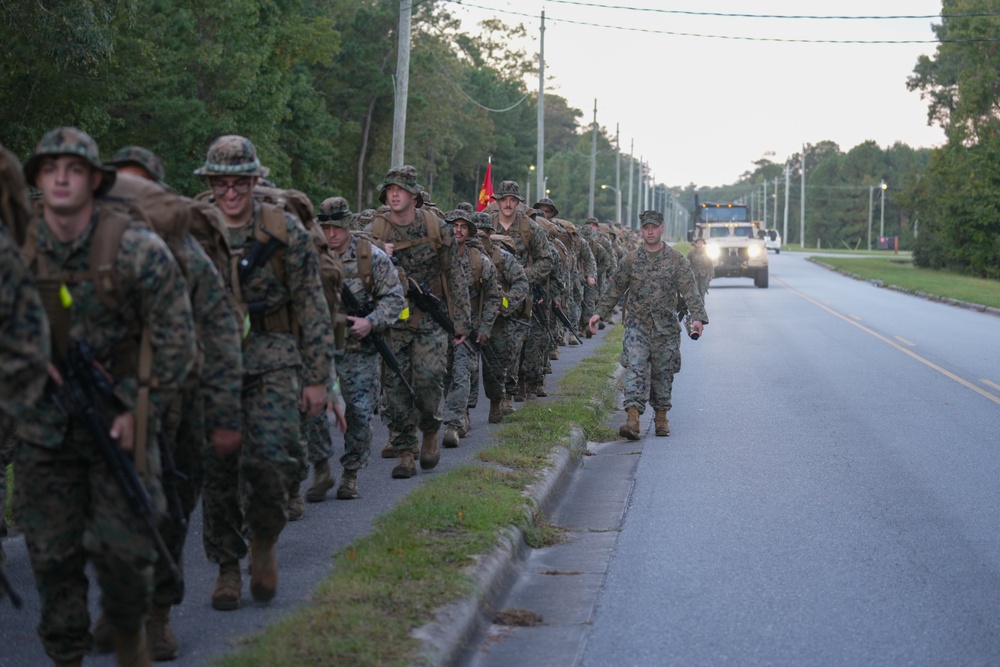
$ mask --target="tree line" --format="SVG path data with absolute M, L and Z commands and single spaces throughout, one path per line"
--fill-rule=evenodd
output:
M 390 162 L 399 3 L 393 0 L 76 0 L 72 2 L 39 1 L 0 3 L 0 37 L 5 56 L 0 64 L 0 142 L 25 159 L 42 133 L 59 125 L 77 125 L 95 136 L 106 158 L 117 147 L 139 143 L 164 159 L 168 181 L 180 192 L 191 194 L 202 187 L 191 171 L 204 160 L 206 148 L 214 137 L 232 132 L 252 138 L 275 183 L 305 191 L 315 202 L 335 194 L 345 196 L 357 210 L 371 205 Z M 928 119 L 946 129 L 947 144 L 934 150 L 863 143 L 844 152 L 833 142 L 823 141 L 805 146 L 806 184 L 805 240 L 799 237 L 800 155 L 790 156 L 789 241 L 835 248 L 866 246 L 870 188 L 885 180 L 885 234 L 899 237 L 919 265 L 1000 279 L 1000 87 L 995 84 L 1000 75 L 999 20 L 990 0 L 944 0 L 936 54 L 919 59 L 907 84 L 929 101 Z M 495 180 L 514 179 L 538 198 L 531 167 L 536 155 L 537 94 L 528 83 L 537 71 L 537 55 L 523 50 L 525 26 L 491 18 L 470 35 L 442 2 L 427 0 L 414 4 L 405 161 L 414 165 L 433 198 L 446 206 L 476 198 L 488 156 L 493 158 Z M 546 177 L 562 218 L 580 222 L 588 215 L 591 126 L 563 97 L 545 94 Z M 784 166 L 763 158 L 736 183 L 720 187 L 658 186 L 660 207 L 668 195 L 690 211 L 697 191 L 702 201 L 738 199 L 778 177 L 778 206 L 783 206 Z M 596 155 L 597 184 L 615 182 L 614 139 L 600 126 Z M 597 189 L 594 214 L 602 221 L 615 218 L 615 194 Z M 627 174 L 629 156 L 623 152 L 622 173 Z M 882 205 L 875 199 L 876 223 Z

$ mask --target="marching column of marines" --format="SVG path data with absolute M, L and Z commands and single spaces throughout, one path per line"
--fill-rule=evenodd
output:
M 708 321 L 702 300 L 708 280 L 692 273 L 692 262 L 662 243 L 662 216 L 652 210 L 642 213 L 642 237 L 591 218 L 580 226 L 559 218 L 555 203 L 546 197 L 528 207 L 516 181 L 502 181 L 484 212 L 462 202 L 445 214 L 432 203 L 411 165 L 391 168 L 378 189 L 380 206 L 353 214 L 344 198 L 332 194 L 314 210 L 305 194 L 270 183 L 251 140 L 234 134 L 218 137 L 195 172 L 207 189 L 191 199 L 170 189 L 161 160 L 145 147 L 127 146 L 103 163 L 94 139 L 79 129 L 64 126 L 45 134 L 22 168 L 13 154 L 0 150 L 0 368 L 0 463 L 14 462 L 16 520 L 24 533 L 42 609 L 37 632 L 55 665 L 78 665 L 91 650 L 114 651 L 120 666 L 175 659 L 180 649 L 170 623 L 170 609 L 186 598 L 182 563 L 188 519 L 201 500 L 204 554 L 219 570 L 210 605 L 218 611 L 235 611 L 243 604 L 245 557 L 251 598 L 265 604 L 279 593 L 279 540 L 287 521 L 304 518 L 303 489 L 306 502 L 322 502 L 335 486 L 338 501 L 363 498 L 358 474 L 370 463 L 373 416 L 381 410 L 391 437 L 381 456 L 394 459 L 390 477 L 405 480 L 437 466 L 443 448 L 455 448 L 470 430 L 481 378 L 492 424 L 515 412 L 514 403 L 546 396 L 545 378 L 562 345 L 578 345 L 622 307 L 627 417 L 621 436 L 638 439 L 638 416 L 648 401 L 655 408 L 655 435 L 666 436 L 672 376 L 679 368 L 678 295 L 697 334 Z M 96 567 L 102 614 L 93 620 L 87 610 L 87 563 Z M 343 453 L 333 469 L 334 430 L 343 434 Z

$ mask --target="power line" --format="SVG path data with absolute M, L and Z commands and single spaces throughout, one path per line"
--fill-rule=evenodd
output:
M 939 14 L 925 15 L 787 15 L 765 14 L 751 14 L 720 12 L 706 12 L 652 8 L 644 8 L 622 5 L 614 5 L 582 2 L 578 0 L 547 0 L 552 3 L 594 8 L 621 10 L 678 15 L 710 17 L 743 18 L 827 20 L 908 20 L 915 19 L 920 20 L 964 17 L 991 17 L 1000 16 L 999 12 L 981 13 L 967 13 L 943 15 Z
M 900 45 L 911 44 L 964 43 L 1000 42 L 1000 37 L 986 38 L 951 39 L 901 40 L 850 40 L 758 37 L 697 33 L 611 25 L 557 18 L 546 15 L 551 22 L 640 33 L 680 37 L 742 41 L 781 43 L 824 44 Z M 479 9 L 499 14 L 536 19 L 537 15 L 473 4 L 459 0 L 443 0 L 464 7 Z M 998 14 L 985 14 L 982 16 L 995 16 Z M 735 14 L 728 14 L 724 16 L 740 16 Z M 928 18 L 940 18 L 935 15 Z

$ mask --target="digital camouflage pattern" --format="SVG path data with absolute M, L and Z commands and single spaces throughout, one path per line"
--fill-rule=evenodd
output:
M 161 183 L 165 182 L 165 172 L 161 159 L 151 151 L 140 146 L 126 146 L 116 151 L 107 164 L 114 166 L 134 165 L 142 168 L 157 182 Z
M 348 203 L 346 199 L 338 196 L 329 198 L 323 201 L 320 205 L 316 220 L 320 226 L 333 226 L 345 228 L 349 228 L 351 218 L 352 214 Z
M 357 470 L 365 466 L 369 458 L 372 439 L 371 421 L 379 403 L 381 390 L 380 375 L 381 357 L 369 339 L 358 340 L 349 335 L 346 354 L 338 362 L 342 393 L 344 397 L 347 428 L 344 438 L 344 453 L 340 461 L 344 469 Z M 365 316 L 372 324 L 373 330 L 384 333 L 396 322 L 406 305 L 403 289 L 399 282 L 397 271 L 386 253 L 369 241 L 352 237 L 351 243 L 340 256 L 345 270 L 345 284 L 365 310 L 372 307 L 372 312 Z M 368 293 L 363 284 L 358 267 L 358 242 L 369 244 L 371 249 L 372 279 L 372 293 Z
M 92 438 L 81 424 L 63 417 L 49 397 L 45 397 L 24 414 L 17 433 L 21 443 L 15 462 L 17 504 L 42 606 L 39 634 L 50 658 L 69 661 L 91 650 L 87 605 L 88 582 L 84 570 L 88 557 L 96 568 L 104 613 L 113 627 L 137 630 L 149 606 L 153 587 L 153 563 L 156 557 L 152 542 L 112 479 Z M 151 331 L 154 381 L 150 393 L 154 416 L 149 422 L 145 483 L 156 506 L 163 509 L 164 501 L 159 478 L 158 420 L 195 362 L 196 351 L 192 310 L 181 271 L 162 239 L 138 222 L 124 231 L 114 267 L 123 303 L 113 311 L 102 304 L 91 282 L 67 282 L 72 301 L 68 314 L 70 340 L 87 340 L 97 359 L 115 378 L 115 396 L 128 409 L 135 409 L 138 379 L 123 370 L 136 367 L 136 359 L 122 359 L 120 349 L 139 349 L 127 341 L 139 324 Z M 77 240 L 62 244 L 52 234 L 43 218 L 39 223 L 36 250 L 54 275 L 86 271 L 94 230 L 101 215 L 98 202 L 92 222 Z
M 378 187 L 380 191 L 378 198 L 382 204 L 386 204 L 386 195 L 385 190 L 391 185 L 396 185 L 417 196 L 416 205 L 418 208 L 425 203 L 422 197 L 423 188 L 417 182 L 417 173 L 415 168 L 409 165 L 405 165 L 397 169 L 390 170 L 387 174 L 383 182 Z
M 267 176 L 269 170 L 262 166 L 258 158 L 254 144 L 247 138 L 236 135 L 226 135 L 217 138 L 209 147 L 204 164 L 193 172 L 201 176 Z
M 50 344 L 48 320 L 33 278 L 21 259 L 20 252 L 4 225 L 0 223 L 0 379 L 0 411 L 11 417 L 19 416 L 39 399 L 48 378 L 47 367 L 50 357 Z
M 299 406 L 302 386 L 330 386 L 333 369 L 333 330 L 329 309 L 320 280 L 318 256 L 313 242 L 302 223 L 293 215 L 283 211 L 289 245 L 283 251 L 284 283 L 275 274 L 271 261 L 257 267 L 241 287 L 244 302 L 266 302 L 265 312 L 271 313 L 286 309 L 299 331 L 298 339 L 289 331 L 267 331 L 253 324 L 243 343 L 242 413 L 244 418 L 243 439 L 238 455 L 206 459 L 203 511 L 205 522 L 205 548 L 211 562 L 222 564 L 240 559 L 246 552 L 243 526 L 249 535 L 259 535 L 267 539 L 277 537 L 285 525 L 288 490 L 299 480 L 305 455 L 300 443 Z M 232 252 L 242 257 L 253 244 L 255 227 L 261 223 L 262 204 L 255 201 L 252 220 L 240 228 L 228 228 Z M 238 487 L 248 492 L 241 514 Z
M 691 265 L 695 278 L 698 290 L 703 300 L 708 291 L 710 282 L 714 277 L 714 261 L 706 254 L 704 242 L 694 244 L 689 251 L 687 257 Z
M 117 174 L 114 167 L 102 164 L 96 142 L 85 132 L 73 127 L 61 127 L 47 132 L 36 146 L 35 150 L 24 164 L 24 175 L 28 185 L 34 187 L 37 173 L 43 159 L 48 156 L 67 155 L 75 155 L 83 158 L 102 173 L 102 181 L 94 194 L 98 197 L 106 193 L 114 183 Z
M 385 373 L 384 386 L 389 425 L 394 435 L 392 445 L 399 451 L 417 451 L 417 428 L 426 434 L 439 432 L 441 423 L 440 408 L 448 362 L 448 351 L 451 344 L 449 334 L 429 316 L 414 307 L 411 302 L 408 319 L 396 321 L 392 326 L 392 349 L 416 395 L 415 401 L 395 373 Z M 451 302 L 452 320 L 458 335 L 468 335 L 472 326 L 465 273 L 457 266 L 455 238 L 452 229 L 442 220 L 429 212 L 418 209 L 412 222 L 406 225 L 388 224 L 388 237 L 383 241 L 400 246 L 414 244 L 402 249 L 397 247 L 394 254 L 410 280 L 429 286 L 438 297 L 443 299 L 442 274 Z M 437 225 L 442 243 L 440 251 L 444 257 L 440 259 L 429 237 L 427 225 Z
M 669 410 L 671 406 L 671 391 L 673 375 L 680 370 L 680 344 L 681 330 L 676 313 L 678 293 L 687 303 L 693 320 L 708 321 L 688 260 L 664 243 L 658 252 L 650 252 L 641 246 L 620 262 L 597 308 L 597 314 L 608 320 L 615 306 L 623 301 L 625 333 L 623 342 L 624 388 L 624 408 L 636 407 L 641 415 L 647 402 L 656 410 Z

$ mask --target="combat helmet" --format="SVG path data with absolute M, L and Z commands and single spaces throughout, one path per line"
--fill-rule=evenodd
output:
M 42 161 L 46 156 L 75 155 L 81 157 L 102 174 L 102 181 L 93 194 L 98 197 L 109 191 L 116 180 L 117 173 L 113 166 L 101 164 L 98 145 L 88 133 L 74 127 L 60 127 L 47 132 L 37 144 L 34 152 L 24 164 L 23 171 L 27 185 L 36 187 L 36 177 Z
M 117 167 L 128 165 L 133 165 L 143 169 L 159 183 L 163 183 L 165 179 L 165 173 L 162 160 L 150 150 L 137 145 L 129 145 L 117 150 L 107 164 Z

